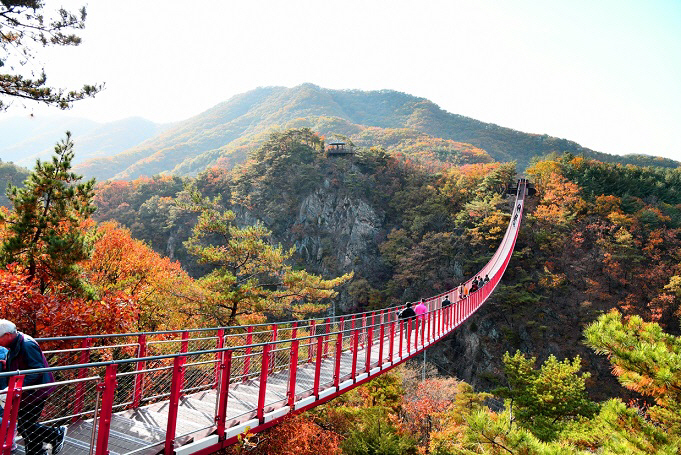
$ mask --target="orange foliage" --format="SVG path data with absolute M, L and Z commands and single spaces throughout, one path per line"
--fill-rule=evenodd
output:
M 341 454 L 340 444 L 341 438 L 339 434 L 321 427 L 311 419 L 303 415 L 297 415 L 284 420 L 279 424 L 262 434 L 242 441 L 240 445 L 251 449 L 247 452 L 254 455 L 267 455 L 271 454 L 286 455 L 311 455 L 326 454 L 330 455 Z M 229 448 L 227 453 L 242 453 L 240 446 Z
M 114 222 L 100 223 L 97 229 L 97 236 L 92 257 L 81 264 L 89 282 L 102 292 L 122 292 L 138 301 L 141 309 L 140 330 L 151 330 L 170 329 L 190 325 L 190 321 L 183 317 L 183 312 L 178 312 L 178 306 L 184 304 L 184 300 L 176 295 L 194 284 L 193 281 L 180 266 L 179 262 L 173 262 L 159 255 L 143 242 L 132 238 L 129 229 L 120 227 Z
M 105 293 L 100 299 L 94 300 L 75 298 L 56 289 L 42 295 L 35 281 L 29 283 L 25 271 L 11 264 L 7 269 L 0 269 L 0 317 L 16 322 L 18 329 L 34 336 L 42 337 L 124 332 L 129 331 L 138 317 L 138 307 L 134 299 L 120 292 Z
M 601 195 L 596 198 L 593 209 L 594 212 L 602 216 L 607 216 L 613 213 L 620 214 L 622 213 L 620 205 L 622 200 L 618 197 L 611 195 Z
M 443 430 L 442 420 L 443 413 L 451 408 L 459 391 L 460 381 L 452 378 L 428 379 L 420 383 L 412 390 L 403 396 L 402 407 L 402 425 L 410 434 L 417 435 L 421 441 L 428 441 L 430 432 Z
M 553 173 L 545 185 L 542 190 L 542 198 L 541 203 L 535 211 L 535 216 L 539 219 L 551 224 L 564 224 L 573 216 L 586 209 L 586 204 L 579 194 L 580 190 L 579 186 L 574 183 L 569 181 L 560 174 Z

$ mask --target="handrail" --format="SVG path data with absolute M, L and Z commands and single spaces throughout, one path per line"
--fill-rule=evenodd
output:
M 341 317 L 346 318 L 354 316 L 358 316 L 369 315 L 381 309 L 360 312 L 334 316 L 321 316 L 315 317 L 305 320 L 294 320 L 275 322 L 251 324 L 247 326 L 242 325 L 228 326 L 220 326 L 205 328 L 182 329 L 170 330 L 103 334 L 85 335 L 63 336 L 56 337 L 34 338 L 37 342 L 63 341 L 80 340 L 89 338 L 95 339 L 131 337 L 136 337 L 142 335 L 161 335 L 204 332 L 233 329 L 238 330 L 247 327 L 270 327 L 273 325 L 280 326 L 297 323 L 327 319 L 339 320 Z M 491 270 L 493 265 L 498 261 L 500 253 L 507 238 L 506 234 L 501 243 L 489 261 L 476 273 L 470 278 L 462 283 L 464 286 L 470 284 L 475 277 L 484 275 L 486 270 Z M 457 290 L 457 287 L 425 299 L 427 303 L 442 296 L 451 294 Z M 402 303 L 397 303 L 384 308 L 389 309 L 403 305 Z M 520 184 L 517 191 L 517 199 L 523 200 L 520 194 Z M 511 222 L 507 228 L 507 233 L 511 228 Z M 459 300 L 456 294 L 453 299 Z M 516 204 L 514 204 L 514 211 L 515 213 Z M 322 325 L 327 323 L 323 323 L 318 325 Z
M 511 220 L 500 244 L 492 257 L 476 275 L 491 274 L 489 282 L 460 300 L 455 288 L 424 300 L 429 309 L 425 314 L 406 321 L 399 319 L 392 307 L 340 316 L 313 318 L 309 320 L 214 328 L 104 335 L 43 338 L 38 341 L 84 340 L 79 348 L 54 350 L 52 354 L 76 354 L 81 360 L 76 364 L 0 373 L 0 379 L 8 378 L 7 400 L 0 429 L 0 455 L 8 455 L 23 391 L 55 387 L 75 386 L 75 393 L 61 392 L 74 402 L 50 407 L 54 413 L 46 422 L 78 421 L 93 416 L 92 441 L 97 440 L 95 455 L 106 455 L 113 410 L 136 409 L 167 398 L 168 414 L 164 454 L 172 455 L 177 439 L 189 435 L 176 433 L 181 397 L 197 391 L 215 390 L 215 419 L 207 422 L 204 430 L 217 428 L 218 440 L 209 448 L 218 450 L 234 442 L 237 435 L 247 427 L 255 433 L 277 422 L 288 413 L 313 407 L 342 393 L 411 358 L 449 334 L 474 314 L 496 289 L 511 259 L 519 229 L 526 190 L 525 181 L 520 180 Z M 238 415 L 250 421 L 227 421 L 227 403 L 233 387 L 246 382 L 246 390 L 257 390 L 257 397 Z M 138 347 L 136 357 L 90 362 L 90 351 L 97 349 Z M 21 388 L 26 375 L 78 371 L 77 380 L 70 374 L 62 376 L 65 380 Z M 287 398 L 267 391 L 269 376 L 284 374 L 288 368 Z M 111 346 L 91 346 L 92 339 L 137 336 L 137 342 Z M 160 344 L 181 343 L 176 352 L 147 356 L 147 347 Z M 215 348 L 190 351 L 189 342 L 215 340 Z M 296 381 L 297 370 L 306 368 L 313 374 L 313 384 Z M 147 335 L 183 334 L 180 339 L 147 340 Z M 189 338 L 189 333 L 217 331 L 209 336 Z M 159 442 L 150 441 L 147 446 L 133 450 L 130 454 L 157 446 Z M 451 306 L 441 307 L 442 298 L 452 294 Z M 229 347 L 224 341 L 239 336 L 239 345 Z M 170 378 L 170 385 L 163 381 L 145 382 L 156 377 Z M 225 333 L 232 328 L 240 333 Z M 89 441 L 91 453 L 96 447 Z M 347 359 L 341 368 L 341 357 Z M 253 335 L 261 336 L 253 343 Z M 175 348 L 171 345 L 160 352 Z M 254 331 L 254 326 L 265 330 Z

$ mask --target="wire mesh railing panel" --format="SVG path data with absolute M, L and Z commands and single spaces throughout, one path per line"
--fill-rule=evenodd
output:
M 280 371 L 280 372 L 273 374 L 268 377 L 265 401 L 265 407 L 271 407 L 272 405 L 285 403 L 287 399 L 288 381 L 288 371 Z
M 49 365 L 54 366 L 61 366 L 76 365 L 89 362 L 90 358 L 86 350 L 81 352 L 80 350 L 69 350 L 63 351 L 59 350 L 55 351 L 45 351 L 44 354 Z
M 114 410 L 119 411 L 133 406 L 135 395 L 136 377 L 139 375 L 135 373 L 134 364 L 123 364 L 119 369 L 117 377 L 117 384 L 114 397 Z M 152 386 L 148 381 L 144 386 Z
M 218 336 L 203 336 L 195 338 L 188 338 L 187 343 L 188 352 L 200 351 L 216 349 L 218 346 Z
M 269 370 L 270 374 L 288 370 L 290 366 L 290 356 L 291 342 L 283 342 L 275 344 L 271 347 L 269 362 Z
M 234 350 L 233 352 L 231 364 L 230 380 L 231 382 L 242 381 L 248 380 L 251 376 L 246 371 L 246 364 L 250 362 L 250 355 L 246 354 L 245 350 Z
M 339 375 L 341 379 L 351 374 L 352 368 L 353 353 L 349 349 L 349 345 L 347 348 L 345 342 L 341 347 L 342 350 L 341 353 L 340 374 Z
M 158 359 L 145 362 L 145 368 L 133 376 L 140 376 L 142 384 L 140 403 L 146 403 L 153 402 L 165 399 L 169 396 L 172 377 L 172 368 L 173 364 L 172 359 Z
M 214 388 L 217 386 L 216 369 L 217 362 L 215 358 L 214 354 L 204 354 L 188 356 L 184 372 L 184 383 L 182 386 L 182 392 L 186 394 L 190 393 Z
M 42 449 L 44 443 L 54 447 L 64 439 L 65 453 L 84 454 L 89 453 L 93 438 L 92 429 L 81 428 L 69 435 L 68 439 L 63 437 L 63 426 L 93 418 L 98 404 L 98 385 L 100 381 L 100 377 L 88 377 L 69 381 L 59 381 L 49 384 L 44 384 L 33 386 L 24 386 L 22 392 L 21 410 L 24 416 L 33 415 L 39 423 L 32 426 L 23 426 L 20 420 L 15 432 L 15 441 L 24 452 L 35 453 Z M 4 406 L 6 390 L 0 396 Z

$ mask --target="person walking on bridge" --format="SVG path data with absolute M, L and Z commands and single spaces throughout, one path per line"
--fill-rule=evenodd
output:
M 40 418 L 47 399 L 54 389 L 53 385 L 23 391 L 18 412 L 18 431 L 24 438 L 26 455 L 48 455 L 42 444 L 51 444 L 53 455 L 58 454 L 63 448 L 67 427 L 63 426 L 58 428 L 43 425 L 39 423 Z M 31 337 L 18 331 L 14 323 L 4 319 L 0 319 L 0 346 L 7 348 L 9 352 L 6 359 L 6 371 L 23 371 L 49 367 L 41 349 L 36 341 Z M 23 384 L 24 388 L 28 386 L 46 385 L 55 381 L 52 373 L 38 373 L 36 374 L 26 374 Z
M 448 298 L 448 294 L 444 299 L 441 304 L 441 307 L 444 308 L 449 307 L 447 306 L 451 305 L 451 301 Z
M 416 313 L 412 307 L 412 302 L 407 302 L 405 307 L 399 314 L 399 319 L 402 319 L 404 322 L 404 328 L 407 338 L 410 339 L 411 333 L 409 322 L 411 319 L 412 323 L 412 327 L 415 323 Z
M 447 309 L 451 304 L 451 302 L 448 298 L 448 294 L 441 303 L 442 310 L 443 312 L 445 326 L 446 324 L 447 326 L 449 317 L 449 313 Z
M 421 299 L 419 303 L 414 309 L 417 316 L 417 342 L 419 338 L 419 335 L 423 332 L 425 325 L 425 316 L 428 312 L 428 308 L 425 303 L 425 299 Z

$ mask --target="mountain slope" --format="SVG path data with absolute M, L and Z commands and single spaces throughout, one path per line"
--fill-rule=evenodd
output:
M 361 143 L 361 136 L 370 128 L 405 131 L 407 136 L 420 135 L 425 138 L 468 144 L 483 150 L 496 161 L 517 161 L 520 168 L 525 168 L 533 157 L 566 152 L 607 161 L 675 167 L 680 164 L 671 160 L 656 160 L 646 163 L 644 158 L 636 157 L 631 159 L 595 152 L 574 142 L 545 135 L 529 134 L 444 111 L 429 100 L 390 90 L 370 91 L 325 89 L 311 84 L 304 84 L 293 88 L 275 87 L 260 88 L 241 94 L 171 128 L 159 135 L 118 155 L 90 160 L 77 168 L 79 172 L 102 179 L 117 178 L 128 179 L 160 173 L 194 174 L 234 154 L 234 150 L 246 143 L 260 143 L 254 137 L 272 129 L 298 127 L 306 123 L 321 134 L 342 133 Z M 235 161 L 244 160 L 242 155 L 231 157 Z M 370 145 L 387 146 L 379 140 Z M 382 133 L 373 135 L 379 138 L 387 135 Z
M 163 131 L 168 126 L 156 124 L 143 118 L 134 117 L 103 124 L 84 119 L 47 116 L 45 117 L 15 117 L 0 121 L 0 158 L 27 167 L 32 167 L 36 159 L 48 160 L 53 151 L 54 145 L 65 136 L 66 130 L 71 131 L 76 147 L 75 164 L 91 158 L 118 154 Z

